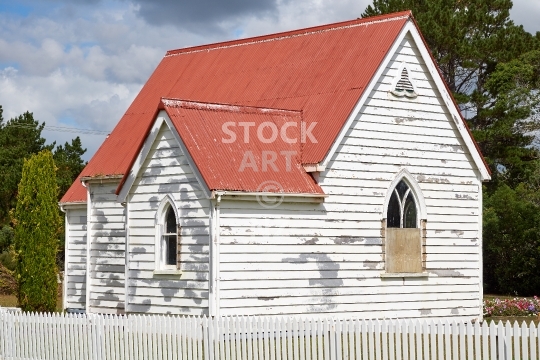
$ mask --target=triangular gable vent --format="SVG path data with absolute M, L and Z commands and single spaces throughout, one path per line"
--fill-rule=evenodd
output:
M 406 68 L 403 68 L 401 75 L 394 88 L 392 91 L 393 94 L 397 96 L 405 96 L 413 98 L 417 96 L 413 85 L 409 78 L 408 72 Z

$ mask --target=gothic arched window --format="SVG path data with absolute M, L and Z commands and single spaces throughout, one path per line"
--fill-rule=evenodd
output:
M 156 214 L 155 259 L 155 273 L 160 275 L 160 272 L 169 273 L 174 273 L 178 271 L 179 267 L 180 231 L 178 215 L 176 209 L 177 209 L 172 196 L 168 195 L 161 201 Z
M 411 189 L 402 179 L 394 189 L 389 202 L 387 212 L 387 228 L 418 228 L 417 219 L 417 208 Z
M 171 205 L 169 205 L 166 211 L 165 219 L 163 227 L 164 231 L 162 235 L 162 254 L 163 264 L 167 266 L 172 266 L 176 267 L 177 263 L 177 251 L 178 235 L 177 226 L 176 215 Z

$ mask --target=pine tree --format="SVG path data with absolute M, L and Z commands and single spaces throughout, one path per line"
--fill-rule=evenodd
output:
M 58 292 L 56 259 L 60 221 L 57 202 L 58 190 L 56 179 L 54 161 L 50 151 L 45 150 L 24 161 L 21 180 L 18 187 L 17 203 L 14 216 L 15 230 L 15 248 L 17 255 L 17 265 L 16 270 L 18 286 L 18 298 L 20 307 L 26 311 L 55 311 Z

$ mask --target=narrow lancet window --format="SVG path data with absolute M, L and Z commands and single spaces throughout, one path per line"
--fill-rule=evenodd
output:
M 177 262 L 177 225 L 175 213 L 172 207 L 169 204 L 165 218 L 164 230 L 163 237 L 162 247 L 163 251 L 164 263 L 170 266 L 176 266 Z
M 387 212 L 387 228 L 417 228 L 417 207 L 414 198 L 408 185 L 402 180 L 401 180 L 394 189 L 389 202 Z

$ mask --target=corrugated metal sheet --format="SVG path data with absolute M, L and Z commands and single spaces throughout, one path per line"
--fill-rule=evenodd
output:
M 254 192 L 264 190 L 268 192 L 303 193 L 323 194 L 322 189 L 303 168 L 301 161 L 302 144 L 300 131 L 302 119 L 301 113 L 296 111 L 283 111 L 271 109 L 182 101 L 171 99 L 163 99 L 163 106 L 181 137 L 190 155 L 197 165 L 204 180 L 211 190 L 247 191 Z M 281 128 L 286 125 L 285 139 L 281 135 Z M 250 126 L 242 126 L 238 123 L 250 123 Z
M 113 131 L 99 149 L 83 171 L 82 176 L 124 174 L 128 171 L 143 142 L 162 97 L 190 100 L 211 103 L 221 103 L 301 111 L 306 124 L 317 123 L 312 133 L 318 143 L 306 143 L 302 153 L 302 162 L 308 164 L 319 163 L 325 156 L 353 108 L 410 16 L 410 12 L 399 13 L 247 39 L 170 51 L 166 55 Z M 85 190 L 76 182 L 61 201 L 66 202 L 85 200 Z

